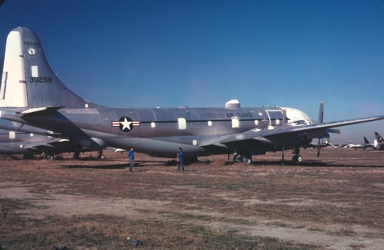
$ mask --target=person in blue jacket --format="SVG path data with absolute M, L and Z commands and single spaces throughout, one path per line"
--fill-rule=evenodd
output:
M 184 171 L 184 166 L 183 162 L 184 156 L 184 152 L 183 152 L 181 147 L 178 148 L 179 151 L 177 155 L 179 160 L 178 165 L 178 170 Z
M 132 148 L 128 151 L 128 157 L 130 161 L 130 166 L 129 171 L 132 172 L 132 169 L 134 165 L 134 147 L 130 147 Z

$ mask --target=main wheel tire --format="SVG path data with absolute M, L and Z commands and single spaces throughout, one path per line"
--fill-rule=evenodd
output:
M 297 162 L 300 163 L 303 161 L 303 157 L 300 155 L 298 155 L 297 158 Z
M 252 161 L 253 160 L 249 157 L 245 157 L 247 156 L 243 157 L 243 163 L 247 165 L 250 165 Z

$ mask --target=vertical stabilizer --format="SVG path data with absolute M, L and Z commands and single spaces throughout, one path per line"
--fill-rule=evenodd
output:
M 0 107 L 26 107 L 31 108 L 55 106 L 64 106 L 67 108 L 87 108 L 100 107 L 78 96 L 71 91 L 58 79 L 56 75 L 51 69 L 47 61 L 39 39 L 35 33 L 27 28 L 19 27 L 10 32 L 7 38 L 0 93 Z
M 368 145 L 370 145 L 370 142 L 366 139 L 368 138 L 364 137 L 364 143 Z
M 381 136 L 378 132 L 375 132 L 375 137 L 376 137 L 379 144 L 384 142 L 383 138 Z
M 15 31 L 11 31 L 7 38 L 3 69 L 2 73 L 2 77 L 0 89 L 0 106 L 5 107 L 28 107 L 26 85 L 22 47 L 22 41 L 20 32 Z

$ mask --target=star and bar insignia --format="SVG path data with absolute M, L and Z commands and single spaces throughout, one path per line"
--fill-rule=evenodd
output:
M 112 123 L 112 127 L 119 127 L 121 131 L 125 132 L 129 132 L 136 126 L 140 126 L 140 122 L 138 121 L 133 121 L 131 118 L 127 117 L 124 116 L 119 119 L 119 121 L 113 121 Z

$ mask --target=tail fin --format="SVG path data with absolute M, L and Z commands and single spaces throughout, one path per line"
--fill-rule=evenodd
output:
M 370 144 L 370 142 L 366 139 L 368 138 L 364 137 L 364 143 L 366 144 Z
M 382 144 L 384 140 L 383 139 L 380 135 L 379 133 L 375 132 L 375 137 L 377 138 L 377 142 L 380 144 L 381 142 Z
M 26 107 L 31 108 L 55 106 L 64 106 L 67 108 L 86 108 L 101 107 L 78 96 L 71 91 L 62 83 L 51 69 L 47 61 L 39 39 L 35 33 L 27 28 L 22 27 L 18 27 L 11 31 L 7 38 L 2 77 L 0 92 L 0 107 Z

